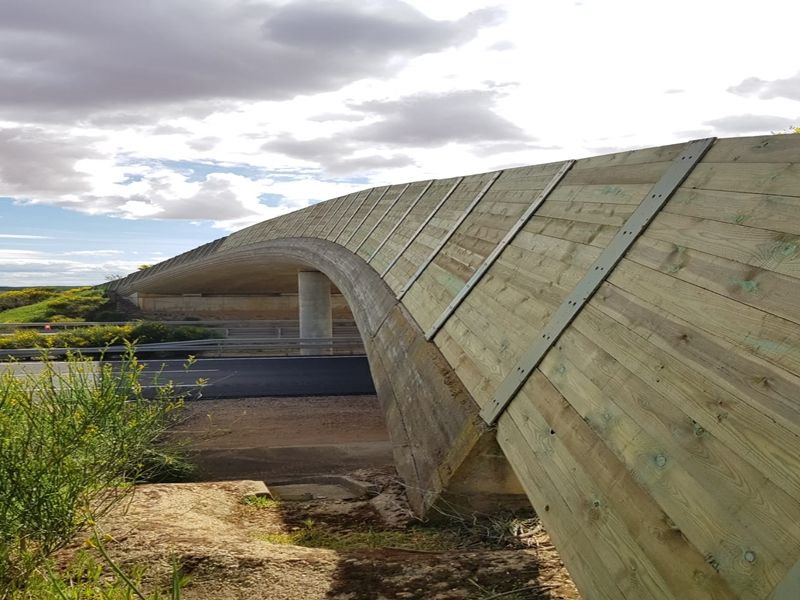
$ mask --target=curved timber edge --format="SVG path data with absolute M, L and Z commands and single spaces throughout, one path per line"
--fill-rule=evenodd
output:
M 362 259 L 341 246 L 314 237 L 278 240 L 206 257 L 199 270 L 196 263 L 186 262 L 161 273 L 156 273 L 136 287 L 136 291 L 163 290 L 165 286 L 180 288 L 201 277 L 213 279 L 218 283 L 240 281 L 272 261 L 312 267 L 328 276 L 347 301 L 364 342 L 371 371 L 390 435 L 396 467 L 407 488 L 408 499 L 419 516 L 441 512 L 493 512 L 500 508 L 529 506 L 527 497 L 496 442 L 494 430 L 487 427 L 478 414 L 477 405 L 434 344 L 426 341 L 423 332 L 373 269 Z M 115 288 L 116 293 L 126 295 L 135 291 L 123 285 Z

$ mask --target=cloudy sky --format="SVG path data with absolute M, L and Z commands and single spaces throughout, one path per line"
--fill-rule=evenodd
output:
M 715 0 L 185 0 L 0 0 L 0 285 L 91 284 L 182 252 L 244 226 L 364 187 L 573 158 L 708 136 L 737 136 L 786 131 L 800 122 L 800 52 L 797 44 L 800 3 L 781 0 L 738 2 Z

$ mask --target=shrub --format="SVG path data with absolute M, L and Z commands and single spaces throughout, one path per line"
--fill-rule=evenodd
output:
M 110 302 L 102 289 L 93 287 L 81 287 L 54 293 L 50 296 L 38 301 L 3 310 L 0 314 L 0 322 L 16 322 L 21 323 L 49 321 L 53 322 L 93 320 L 95 313 L 108 311 Z
M 139 378 L 142 369 L 130 351 L 118 366 L 90 362 L 78 357 L 70 357 L 63 370 L 46 361 L 40 372 L 23 375 L 8 370 L 0 375 L 0 597 L 24 586 L 27 578 L 47 557 L 70 540 L 77 530 L 87 523 L 90 514 L 102 514 L 125 494 L 125 483 L 155 477 L 153 453 L 166 454 L 161 439 L 182 399 L 172 397 L 170 385 L 160 388 L 155 399 L 144 399 Z
M 11 309 L 36 303 L 51 298 L 58 294 L 54 290 L 43 288 L 24 288 L 26 289 L 14 290 L 0 293 L 0 311 Z
M 220 335 L 209 329 L 196 326 L 173 326 L 155 322 L 142 322 L 135 325 L 101 325 L 76 328 L 48 334 L 38 331 L 21 329 L 11 334 L 0 335 L 0 348 L 9 349 L 38 348 L 79 348 L 102 347 L 110 345 L 120 345 L 128 342 L 140 344 L 214 338 Z

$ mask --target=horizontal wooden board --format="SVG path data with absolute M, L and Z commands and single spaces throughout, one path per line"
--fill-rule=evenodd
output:
M 703 162 L 698 165 L 684 183 L 684 187 L 692 189 L 696 187 L 700 189 L 775 195 L 800 196 L 800 158 L 797 162 L 789 163 L 709 163 Z
M 800 150 L 797 138 L 792 135 L 764 135 L 760 136 L 718 139 L 703 159 L 703 163 L 775 163 L 800 162 Z
M 626 256 L 629 260 L 753 307 L 800 324 L 800 279 L 725 258 L 704 252 L 669 242 L 665 242 L 645 235 L 636 242 Z
M 800 197 L 791 196 L 680 188 L 665 206 L 662 212 L 710 220 L 785 233 L 796 236 L 800 235 Z
M 667 213 L 661 213 L 655 219 L 645 233 L 647 237 L 694 249 L 762 269 L 800 278 L 800 236 L 789 235 L 769 230 L 734 224 Z
M 457 179 L 435 180 L 428 190 L 413 209 L 389 238 L 384 246 L 372 260 L 371 264 L 379 273 L 383 272 L 402 250 L 418 229 L 433 212 L 438 204 L 452 186 L 456 183 Z
M 502 419 L 511 419 L 529 442 L 528 460 L 537 462 L 557 484 L 560 497 L 570 506 L 572 516 L 586 534 L 597 539 L 602 549 L 600 556 L 608 577 L 612 577 L 621 592 L 620 598 L 723 598 L 732 596 L 728 587 L 719 575 L 670 523 L 656 503 L 648 496 L 574 409 L 540 372 L 535 371 Z M 534 442 L 542 449 L 535 452 Z
M 675 404 L 626 369 L 598 345 L 570 327 L 540 365 L 541 371 L 626 467 L 633 477 L 667 514 L 674 525 L 703 556 L 711 556 L 722 577 L 752 597 L 766 597 L 788 567 L 781 561 L 800 552 L 800 504 L 771 483 L 755 468 L 701 427 Z M 751 563 L 741 560 L 748 551 L 760 559 Z M 793 522 L 792 531 L 786 531 L 785 522 Z
M 703 429 L 712 433 L 754 466 L 776 485 L 795 497 L 800 497 L 800 456 L 794 450 L 800 443 L 800 421 L 797 416 L 800 407 L 797 401 L 800 381 L 796 375 L 785 373 L 766 362 L 741 354 L 734 345 L 696 329 L 685 321 L 662 311 L 650 302 L 605 283 L 574 323 L 581 333 L 597 342 L 604 338 L 603 348 L 639 377 L 683 408 Z
M 608 278 L 609 282 L 686 321 L 698 329 L 728 341 L 738 347 L 738 354 L 756 356 L 790 372 L 800 373 L 800 330 L 795 323 L 764 312 L 671 276 L 642 266 L 624 258 Z

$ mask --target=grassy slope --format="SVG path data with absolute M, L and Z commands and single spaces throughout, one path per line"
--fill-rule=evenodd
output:
M 102 291 L 96 288 L 85 287 L 65 290 L 54 297 L 31 304 L 5 310 L 0 313 L 0 323 L 19 323 L 40 322 L 60 320 L 85 320 L 93 318 L 93 314 L 97 312 L 107 301 Z

